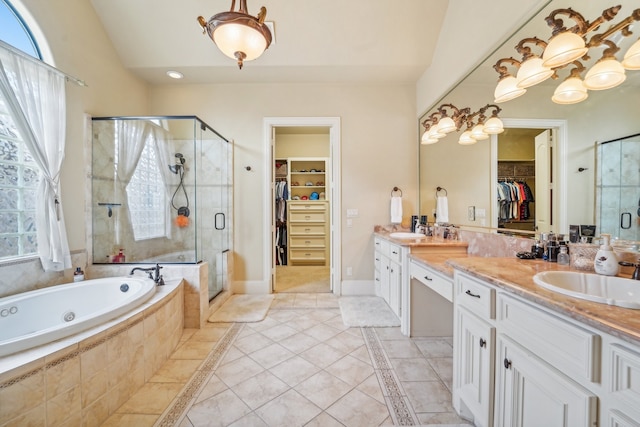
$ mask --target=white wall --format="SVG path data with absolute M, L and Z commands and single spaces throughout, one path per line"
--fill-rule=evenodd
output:
M 410 217 L 415 207 L 417 184 L 417 133 L 414 88 L 407 86 L 297 85 L 254 84 L 250 85 L 177 85 L 151 88 L 152 114 L 196 114 L 223 135 L 235 142 L 234 222 L 235 279 L 241 281 L 263 280 L 263 215 L 270 215 L 263 203 L 264 198 L 262 178 L 268 153 L 264 153 L 263 128 L 263 117 L 341 117 L 342 165 L 342 261 L 343 269 L 353 267 L 353 280 L 371 280 L 373 273 L 373 256 L 372 233 L 374 225 L 389 223 L 389 201 L 391 189 L 396 185 L 403 190 L 405 201 L 405 216 Z M 359 209 L 359 217 L 354 218 L 352 229 L 345 226 L 346 209 Z M 251 166 L 251 171 L 246 171 L 245 166 Z

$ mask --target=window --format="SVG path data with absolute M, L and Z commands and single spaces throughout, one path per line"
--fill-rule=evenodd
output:
M 154 138 L 150 135 L 147 139 L 134 173 L 126 188 L 128 205 L 135 240 L 142 240 L 166 236 L 166 225 L 167 221 L 165 184 L 159 166 L 158 156 L 154 147 Z
M 8 0 L 0 0 L 0 40 L 38 59 L 43 59 L 38 45 L 33 36 L 31 31 L 15 8 L 11 4 Z
M 7 110 L 3 99 L 0 94 L 0 259 L 4 259 L 37 254 L 36 219 L 36 191 L 39 180 L 39 170 L 21 138 Z
M 0 95 L 0 260 L 37 254 L 36 216 L 36 192 L 40 177 L 39 170 L 32 157 L 22 140 L 6 107 L 2 95 Z M 36 58 L 41 59 L 40 51 L 29 29 L 15 8 L 6 0 L 0 0 L 0 40 Z

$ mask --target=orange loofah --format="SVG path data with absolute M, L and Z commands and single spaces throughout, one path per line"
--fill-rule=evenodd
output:
M 189 225 L 189 218 L 183 215 L 178 215 L 175 220 L 176 225 L 179 227 L 185 227 Z

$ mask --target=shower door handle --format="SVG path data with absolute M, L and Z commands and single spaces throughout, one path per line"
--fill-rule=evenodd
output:
M 623 229 L 630 229 L 631 227 L 631 221 L 632 217 L 631 213 L 627 212 L 621 214 L 620 223 L 620 228 Z M 625 217 L 626 219 L 628 221 L 625 221 Z
M 214 219 L 214 225 L 216 230 L 221 230 L 225 229 L 226 223 L 226 219 L 225 214 L 220 212 L 221 213 L 216 213 Z

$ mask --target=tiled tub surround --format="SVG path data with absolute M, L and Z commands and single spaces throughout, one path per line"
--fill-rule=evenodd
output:
M 149 302 L 114 320 L 92 329 L 53 343 L 0 359 L 0 426 L 45 425 L 99 425 L 150 379 L 174 351 L 181 337 L 184 325 L 182 279 L 168 281 Z
M 224 292 L 217 296 L 211 306 L 209 302 L 208 285 L 209 265 L 206 261 L 198 264 L 161 264 L 161 273 L 165 279 L 179 277 L 184 280 L 184 324 L 186 328 L 202 328 L 205 324 L 212 311 L 228 299 L 230 293 Z M 88 278 L 118 276 L 127 276 L 134 267 L 150 267 L 152 264 L 95 264 L 88 267 L 85 273 Z M 144 272 L 137 272 L 134 274 L 142 276 Z

